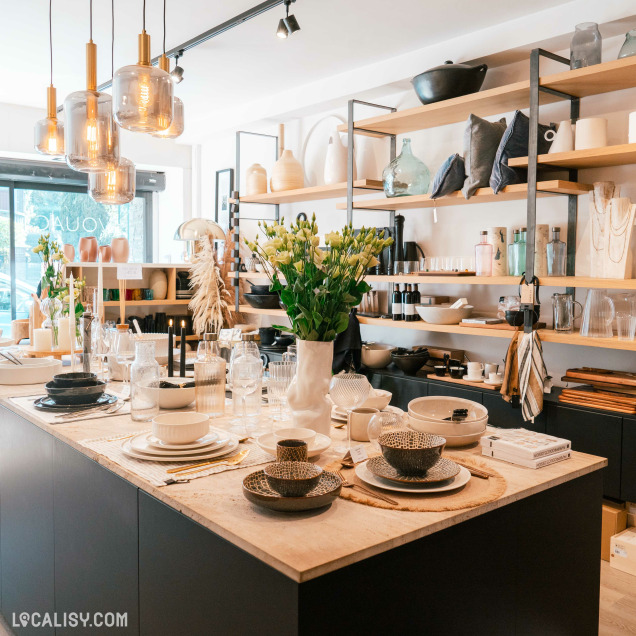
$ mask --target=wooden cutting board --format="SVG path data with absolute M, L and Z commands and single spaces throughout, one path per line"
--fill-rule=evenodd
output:
M 618 405 L 612 404 L 610 405 L 580 398 L 569 398 L 566 396 L 560 395 L 558 399 L 560 403 L 568 404 L 576 406 L 580 406 L 613 412 L 628 414 L 632 415 L 636 413 L 636 408 L 623 405 Z
M 505 322 L 494 324 L 490 324 L 468 323 L 460 322 L 458 326 L 473 328 L 495 329 L 512 331 L 523 330 L 523 325 L 519 327 L 514 327 Z M 546 327 L 546 323 L 539 322 L 535 324 L 535 329 L 542 329 Z
M 587 380 L 608 383 L 626 386 L 636 387 L 636 373 L 623 372 L 610 370 L 583 367 L 583 368 L 568 369 L 565 376 L 572 379 Z
M 616 384 L 609 382 L 588 381 L 570 377 L 566 375 L 561 378 L 562 381 L 570 383 L 588 385 L 596 389 L 606 390 L 629 395 L 636 395 L 636 387 L 632 387 Z
M 592 399 L 596 401 L 603 401 L 609 403 L 623 404 L 628 406 L 632 406 L 636 408 L 636 397 L 631 397 L 627 395 L 608 391 L 596 390 L 566 389 L 568 388 L 562 390 L 561 395 L 567 396 L 569 398 L 575 398 Z

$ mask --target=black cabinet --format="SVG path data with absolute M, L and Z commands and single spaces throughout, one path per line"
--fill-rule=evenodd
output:
M 55 603 L 57 612 L 115 612 L 127 615 L 126 627 L 117 627 L 116 632 L 123 634 L 139 634 L 138 597 L 138 535 L 137 488 L 67 445 L 57 441 L 55 452 Z M 73 628 L 58 628 L 57 635 L 77 633 Z M 87 634 L 101 634 L 104 628 L 84 629 Z
M 623 424 L 622 453 L 621 499 L 632 502 L 636 501 L 636 419 L 623 417 Z
M 523 420 L 521 408 L 514 408 L 506 401 L 502 397 L 499 392 L 489 392 L 483 391 L 483 405 L 488 409 L 488 420 L 490 425 L 503 428 L 524 428 L 541 433 L 545 433 L 546 429 L 546 419 L 545 410 L 535 418 L 534 422 L 526 422 Z
M 571 440 L 573 450 L 608 458 L 608 467 L 604 470 L 603 481 L 603 492 L 605 496 L 619 499 L 621 495 L 621 461 L 622 421 L 621 417 L 603 414 L 593 411 L 566 407 L 560 404 L 546 404 L 547 420 L 546 433 Z
M 411 400 L 427 395 L 427 382 L 413 378 L 399 377 L 388 375 L 382 375 L 379 388 L 392 392 L 392 396 L 391 405 L 395 406 L 405 411 L 408 411 L 408 405 Z M 371 383 L 375 388 L 375 377 Z
M 2 508 L 0 516 L 0 557 L 2 564 L 2 613 L 11 622 L 13 613 L 17 616 L 22 612 L 55 613 L 54 580 L 54 521 L 53 500 L 54 458 L 55 438 L 6 409 L 0 407 L 0 500 Z M 35 627 L 29 626 L 16 628 L 16 634 L 52 635 L 56 632 L 53 627 Z
M 478 403 L 482 403 L 482 392 L 478 390 L 466 389 L 450 383 L 434 382 L 434 381 L 429 382 L 428 395 L 433 396 L 447 396 L 467 399 Z

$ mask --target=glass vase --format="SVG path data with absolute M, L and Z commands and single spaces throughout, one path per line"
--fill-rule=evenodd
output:
M 576 69 L 601 63 L 601 58 L 602 38 L 598 28 L 598 24 L 591 22 L 587 22 L 576 25 L 570 46 L 570 69 Z
M 626 37 L 624 42 L 620 50 L 618 55 L 618 59 L 619 59 L 636 55 L 636 29 L 633 29 L 626 33 Z
M 155 358 L 155 341 L 136 341 L 135 346 L 135 358 L 130 371 L 131 393 L 131 418 L 136 421 L 147 421 L 159 414 L 158 390 L 160 381 L 159 366 Z
M 406 138 L 403 141 L 402 152 L 383 170 L 383 183 L 386 196 L 392 197 L 427 194 L 430 183 L 430 172 L 426 165 L 412 154 L 410 139 Z

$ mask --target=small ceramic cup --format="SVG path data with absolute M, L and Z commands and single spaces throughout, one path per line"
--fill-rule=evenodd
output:
M 351 439 L 356 441 L 369 442 L 368 431 L 368 424 L 373 415 L 379 412 L 377 408 L 361 407 L 352 410 L 350 414 L 349 424 L 351 428 Z
M 153 300 L 154 298 L 154 293 L 153 289 L 145 288 L 142 290 L 143 294 L 143 300 Z
M 466 365 L 467 369 L 467 373 L 470 378 L 476 378 L 481 377 L 482 373 L 483 367 L 482 363 L 476 362 L 468 362 Z
M 304 462 L 308 462 L 308 446 L 306 441 L 295 439 L 285 439 L 277 442 L 276 447 L 276 454 L 277 462 L 295 461 Z
M 495 363 L 485 363 L 484 366 L 484 376 L 489 377 L 492 373 L 497 374 L 499 365 Z
M 440 377 L 444 377 L 446 374 L 446 366 L 442 365 L 437 365 L 434 367 L 435 371 L 435 375 Z
M 142 291 L 140 288 L 136 288 L 132 290 L 132 300 L 142 300 Z
M 119 289 L 110 289 L 110 300 L 114 301 L 118 301 L 120 300 Z
M 305 441 L 308 445 L 313 441 L 316 436 L 316 432 L 314 430 L 306 428 L 283 428 L 274 431 L 274 437 L 276 440 L 295 439 Z
M 490 383 L 494 384 L 503 382 L 503 374 L 499 373 L 493 373 L 491 372 L 488 377 Z

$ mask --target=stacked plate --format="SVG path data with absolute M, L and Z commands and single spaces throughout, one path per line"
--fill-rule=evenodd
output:
M 122 444 L 122 450 L 128 456 L 137 459 L 149 461 L 166 462 L 201 460 L 217 458 L 232 454 L 239 447 L 239 438 L 221 429 L 210 428 L 208 433 L 195 441 L 185 444 L 170 444 L 159 439 L 151 432 L 140 433 L 129 439 L 125 439 Z
M 412 429 L 422 432 L 443 436 L 446 440 L 446 447 L 464 446 L 478 441 L 485 432 L 488 420 L 488 411 L 483 405 L 465 399 L 441 396 L 432 396 L 414 399 L 408 404 L 409 425 Z
M 7 360 L 0 360 L 0 384 L 9 385 L 34 384 L 46 383 L 52 380 L 53 376 L 61 372 L 62 368 L 62 361 L 48 358 L 20 358 L 20 364 L 17 365 Z

